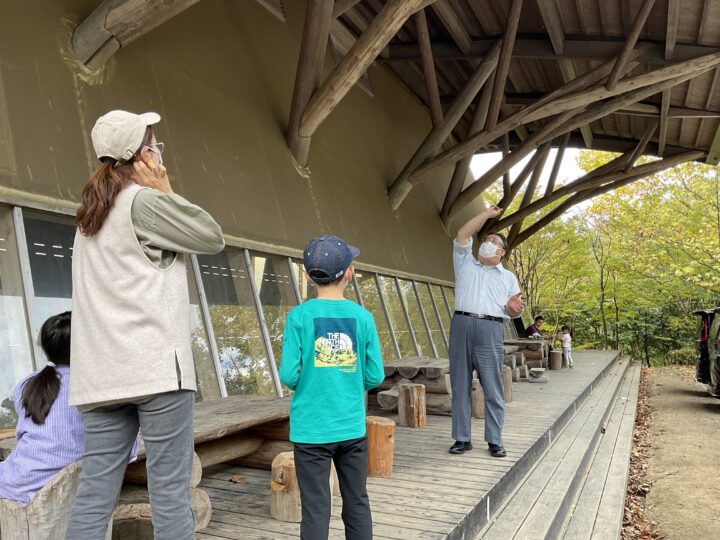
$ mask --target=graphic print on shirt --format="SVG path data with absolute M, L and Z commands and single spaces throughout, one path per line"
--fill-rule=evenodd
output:
M 315 352 L 314 367 L 333 367 L 344 368 L 340 371 L 355 372 L 357 363 L 357 320 L 353 318 L 315 318 L 314 322 L 315 338 Z

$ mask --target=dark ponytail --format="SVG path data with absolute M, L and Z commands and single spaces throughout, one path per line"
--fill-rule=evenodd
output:
M 21 402 L 27 417 L 31 418 L 34 423 L 40 425 L 44 423 L 51 407 L 57 398 L 60 388 L 60 378 L 54 366 L 48 365 L 35 375 L 26 380 L 23 386 Z M 40 336 L 40 343 L 49 361 L 56 365 L 70 365 L 70 346 L 71 312 L 67 311 L 46 320 L 41 329 Z

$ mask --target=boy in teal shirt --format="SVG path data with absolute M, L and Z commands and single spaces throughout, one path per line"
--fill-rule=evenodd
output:
M 331 462 L 335 463 L 343 502 L 342 518 L 348 540 L 370 540 L 372 536 L 372 520 L 366 487 L 367 453 L 364 392 L 379 385 L 384 379 L 380 345 L 372 314 L 354 302 L 344 299 L 344 291 L 352 279 L 354 269 L 351 262 L 360 252 L 336 236 L 328 235 L 312 239 L 304 250 L 304 264 L 307 277 L 317 285 L 317 298 L 307 301 L 291 310 L 286 319 L 280 374 L 281 381 L 294 391 L 290 411 L 290 439 L 294 444 L 295 465 L 302 503 L 301 540 L 316 540 L 328 537 L 331 505 L 329 482 Z

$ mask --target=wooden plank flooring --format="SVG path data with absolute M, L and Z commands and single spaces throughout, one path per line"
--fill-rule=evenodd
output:
M 450 455 L 447 450 L 452 443 L 449 417 L 428 416 L 427 426 L 419 429 L 397 427 L 393 478 L 370 478 L 368 482 L 376 538 L 413 539 L 471 538 L 488 520 L 548 447 L 616 358 L 616 353 L 600 351 L 574 351 L 576 369 L 548 372 L 550 381 L 546 384 L 513 383 L 514 401 L 506 406 L 504 437 L 508 458 L 491 458 L 483 441 L 484 421 L 473 419 L 474 450 L 462 456 Z M 232 539 L 274 539 L 299 538 L 299 524 L 279 522 L 269 516 L 269 471 L 219 465 L 205 471 L 201 486 L 207 489 L 213 504 L 213 515 L 210 525 L 196 536 L 203 540 Z M 341 499 L 335 498 L 331 523 L 330 538 L 345 538 L 341 516 Z M 245 482 L 240 484 L 229 482 L 229 477 L 244 474 Z M 396 415 L 372 411 L 396 419 Z

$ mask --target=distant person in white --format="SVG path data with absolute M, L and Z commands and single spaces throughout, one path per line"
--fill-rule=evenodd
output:
M 454 241 L 453 258 L 455 277 L 455 312 L 451 323 L 449 353 L 452 394 L 452 437 L 456 441 L 448 450 L 453 454 L 462 454 L 472 449 L 471 436 L 471 409 L 470 405 L 473 371 L 477 372 L 485 398 L 485 439 L 492 457 L 506 457 L 502 439 L 502 430 L 504 422 L 504 396 L 501 378 L 503 361 L 504 321 L 521 314 L 525 306 L 515 274 L 502 267 L 501 260 L 508 250 L 506 237 L 499 233 L 490 233 L 482 239 L 477 260 L 472 253 L 472 238 L 482 227 L 488 219 L 498 216 L 503 210 L 493 205 L 471 220 L 460 228 Z
M 569 368 L 573 368 L 574 364 L 571 353 L 572 335 L 572 331 L 569 326 L 565 325 L 561 329 L 563 333 L 561 339 L 562 353 Z

